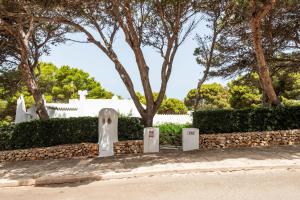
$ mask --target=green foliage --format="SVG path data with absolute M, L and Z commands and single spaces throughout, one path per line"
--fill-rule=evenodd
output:
M 243 76 L 238 78 L 237 79 L 232 81 L 228 84 L 230 97 L 229 102 L 232 108 L 238 109 L 247 108 L 258 107 L 261 103 L 261 92 L 259 89 L 259 79 L 257 74 L 256 73 L 252 73 L 247 76 Z
M 76 68 L 72 68 L 69 66 L 63 66 L 59 68 L 50 63 L 40 63 L 41 71 L 41 75 L 39 83 L 42 93 L 52 101 L 57 102 L 66 102 L 70 99 L 74 98 L 78 98 L 78 90 L 88 90 L 88 98 L 94 99 L 99 98 L 110 98 L 114 95 L 112 93 L 107 91 L 101 87 L 100 83 L 98 82 L 92 77 L 87 73 L 82 70 Z
M 228 14 L 229 17 L 224 21 L 225 25 L 219 35 L 216 46 L 216 50 L 221 64 L 210 71 L 210 77 L 220 77 L 229 78 L 238 75 L 255 71 L 257 67 L 257 63 L 253 48 L 251 27 L 249 26 L 250 18 L 262 8 L 262 4 L 268 3 L 271 1 L 261 0 L 257 1 L 241 0 L 236 0 L 234 1 L 225 1 L 225 5 L 228 2 L 229 6 L 225 8 L 224 15 Z M 281 1 L 276 1 L 275 7 L 271 10 L 272 16 L 267 19 L 270 21 L 262 20 L 261 23 L 262 42 L 265 54 L 265 57 L 271 74 L 276 73 L 279 69 L 297 71 L 299 72 L 299 49 L 297 44 L 293 45 L 294 38 L 291 36 L 299 31 L 299 18 L 300 15 L 299 10 L 300 7 L 299 0 L 283 0 Z M 221 6 L 219 1 L 208 1 L 208 7 L 218 11 L 219 10 L 225 7 Z M 211 32 L 213 31 L 213 27 L 211 27 Z
M 200 90 L 200 98 L 199 107 L 196 109 L 207 109 L 226 108 L 230 108 L 228 101 L 229 96 L 228 93 L 227 89 L 225 88 L 220 84 L 216 83 L 211 83 L 213 84 L 203 84 Z M 193 109 L 196 100 L 197 90 L 193 89 L 188 92 L 188 93 L 184 101 L 186 106 L 190 109 Z
M 259 89 L 248 86 L 234 85 L 230 85 L 229 88 L 230 88 L 229 91 L 230 95 L 229 102 L 232 108 L 238 109 L 254 107 L 258 107 L 261 103 L 261 95 L 258 90 Z
M 167 124 L 162 124 L 158 126 L 160 131 L 160 144 L 164 145 L 167 144 L 178 146 L 181 146 L 182 142 L 182 128 L 187 128 L 191 126 L 187 124 L 185 124 L 185 125 L 169 123 L 165 123 Z
M 142 104 L 146 105 L 146 101 L 145 96 L 143 96 L 140 92 L 136 92 L 136 94 L 139 100 Z M 158 97 L 159 93 L 155 92 L 153 92 L 153 97 L 155 102 L 156 101 Z M 167 97 L 165 94 L 163 101 L 164 101 L 168 98 Z
M 59 119 L 43 120 L 39 120 L 17 124 L 12 135 L 11 141 L 13 149 L 18 149 L 40 147 L 44 147 L 57 145 L 64 144 L 68 144 L 84 142 L 97 142 L 97 118 L 71 118 L 69 119 Z
M 17 124 L 12 128 L 8 129 L 7 127 L 1 128 L 1 130 L 0 149 L 19 149 L 39 147 L 45 147 L 63 144 L 68 144 L 85 142 L 89 142 L 98 143 L 98 118 L 94 117 L 81 117 L 79 118 L 53 119 L 47 120 L 39 120 Z M 130 118 L 122 117 L 118 119 L 119 140 L 138 139 L 142 138 L 143 132 L 143 126 L 140 119 L 136 118 Z
M 159 114 L 186 114 L 188 110 L 187 108 L 182 101 L 179 100 L 174 98 L 170 98 L 166 100 L 161 104 L 161 105 L 158 111 Z
M 14 95 L 17 91 L 17 86 L 20 81 L 20 74 L 18 71 L 10 69 L 6 70 L 2 69 L 2 65 L 0 68 L 0 125 L 4 125 L 10 123 L 15 113 L 16 105 L 16 98 L 14 98 Z
M 300 100 L 287 99 L 283 97 L 281 97 L 281 102 L 286 106 L 300 106 Z
M 0 99 L 0 113 L 3 113 L 5 109 L 7 106 L 7 102 L 3 100 Z
M 123 117 L 118 119 L 118 127 L 119 133 L 118 138 L 119 136 L 119 140 L 142 140 L 143 138 L 143 131 L 144 127 L 141 119 L 140 118 L 128 117 Z
M 160 106 L 159 110 L 158 108 L 158 113 L 161 114 L 186 114 L 188 110 L 187 108 L 181 100 L 173 98 L 167 98 L 167 96 L 165 95 L 161 105 Z M 142 104 L 146 105 L 146 100 L 144 96 L 141 93 L 137 92 L 136 94 L 139 100 Z M 154 101 L 157 100 L 159 94 L 155 92 L 153 92 Z
M 238 132 L 261 131 L 282 130 L 295 129 L 300 128 L 300 106 L 296 107 L 291 107 L 267 108 L 244 109 L 236 110 L 216 110 L 198 111 L 193 113 L 193 127 L 200 129 L 200 133 L 225 133 Z
M 81 70 L 76 68 L 72 68 L 68 66 L 63 66 L 59 68 L 54 65 L 50 63 L 40 63 L 40 72 L 36 71 L 36 75 L 40 74 L 38 79 L 38 83 L 41 91 L 44 95 L 47 102 L 66 102 L 72 98 L 78 98 L 78 90 L 88 90 L 88 96 L 86 97 L 93 99 L 97 98 L 101 98 L 110 99 L 113 95 L 112 93 L 107 91 L 101 87 L 100 83 L 98 82 L 87 73 Z M 35 103 L 33 98 L 20 78 L 20 74 L 16 71 L 10 71 L 5 73 L 0 74 L 0 80 L 4 81 L 0 83 L 0 120 L 6 123 L 10 123 L 13 119 L 15 115 L 16 104 L 17 100 L 22 93 L 26 103 L 27 108 L 31 107 Z
M 229 100 L 231 107 L 237 109 L 257 107 L 261 106 L 262 100 L 262 93 L 260 88 L 259 79 L 258 75 L 255 73 L 251 73 L 246 75 L 238 77 L 237 79 L 232 81 L 228 84 L 230 97 Z M 292 105 L 297 105 L 297 101 L 294 100 L 300 100 L 300 73 L 291 73 L 288 71 L 281 70 L 276 73 L 272 77 L 274 88 L 276 92 L 283 104 L 287 106 Z
M 7 150 L 7 149 L 11 149 L 11 142 L 10 144 L 12 134 L 13 132 L 13 128 L 15 127 L 6 125 L 4 126 L 0 126 L 0 151 Z
M 145 105 L 146 105 L 146 101 L 145 96 L 143 96 L 140 92 L 136 92 L 136 94 L 140 102 L 141 103 Z
M 273 82 L 276 93 L 280 95 L 280 97 L 282 97 L 291 100 L 300 100 L 300 73 L 291 73 L 288 71 L 282 71 L 278 73 L 277 72 L 276 76 L 273 76 Z

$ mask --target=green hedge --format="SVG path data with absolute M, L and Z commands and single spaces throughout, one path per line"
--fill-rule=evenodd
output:
M 296 129 L 300 128 L 300 107 L 280 107 L 278 108 L 258 108 L 254 109 L 232 110 L 216 110 L 198 111 L 193 113 L 193 127 L 200 129 L 200 133 L 225 133 L 238 132 L 261 131 L 281 130 Z
M 11 139 L 12 133 L 14 129 L 14 126 L 10 126 L 4 125 L 6 126 L 1 126 L 0 129 L 0 151 L 6 150 L 11 148 L 11 141 L 10 143 Z
M 160 131 L 160 144 L 164 145 L 167 144 L 178 146 L 181 146 L 182 144 L 182 128 L 187 128 L 191 126 L 187 124 L 185 124 L 185 125 L 169 123 L 165 123 L 158 126 Z
M 119 131 L 118 137 L 119 141 L 130 140 L 142 140 L 143 138 L 143 132 L 144 126 L 141 119 L 140 118 L 126 117 L 120 117 L 118 121 L 118 133 Z
M 55 119 L 45 120 L 40 120 L 22 123 L 16 125 L 12 128 L 9 129 L 5 128 L 9 131 L 1 131 L 0 136 L 0 150 L 7 149 L 19 149 L 39 147 L 44 147 L 57 145 L 64 144 L 68 144 L 86 142 L 91 142 L 95 143 L 98 142 L 98 118 L 92 117 L 82 117 L 78 118 Z M 143 126 L 139 118 L 132 118 L 120 117 L 118 125 L 119 135 L 119 140 L 138 139 L 143 138 Z

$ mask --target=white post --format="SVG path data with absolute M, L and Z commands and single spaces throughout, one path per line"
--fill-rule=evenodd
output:
M 80 98 L 79 99 L 80 101 L 84 101 L 86 99 L 86 95 L 88 94 L 87 90 L 82 90 L 84 91 L 79 90 L 78 93 L 78 94 Z
M 113 143 L 118 141 L 118 113 L 114 109 L 108 108 L 103 108 L 99 113 L 98 119 L 99 143 L 99 157 L 103 157 L 112 156 L 114 155 Z
M 146 129 L 145 127 L 143 136 L 144 138 L 144 153 L 152 153 L 159 152 L 159 128 L 149 127 L 147 128 Z
M 183 128 L 182 131 L 182 147 L 183 151 L 187 151 L 200 149 L 199 148 L 199 129 L 195 128 Z
M 27 121 L 26 110 L 25 101 L 23 95 L 22 95 L 18 98 L 17 103 L 16 112 L 15 123 L 19 123 Z
M 90 109 L 86 108 L 86 95 L 89 93 L 85 90 L 83 91 L 79 90 L 78 92 L 79 98 L 78 105 L 77 116 L 89 116 L 88 110 Z

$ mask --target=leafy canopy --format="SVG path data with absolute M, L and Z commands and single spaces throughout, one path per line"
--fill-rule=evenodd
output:
M 217 83 L 214 83 L 210 84 L 203 84 L 200 90 L 200 101 L 199 105 L 197 109 L 206 109 L 225 108 L 229 108 L 230 106 L 228 100 L 229 95 L 227 89 L 222 86 L 222 85 Z M 196 100 L 197 90 L 193 89 L 188 92 L 188 93 L 184 101 L 186 106 L 191 109 L 192 109 Z
M 173 98 L 167 98 L 167 96 L 165 95 L 162 103 L 158 110 L 158 113 L 161 114 L 186 114 L 188 110 L 188 109 L 181 100 Z M 136 94 L 140 102 L 145 105 L 146 104 L 146 100 L 144 96 L 139 92 L 136 93 Z M 158 93 L 154 92 L 153 95 L 155 101 L 158 97 Z
M 107 91 L 92 77 L 87 73 L 82 70 L 68 66 L 63 66 L 59 68 L 53 64 L 49 63 L 40 63 L 40 72 L 37 76 L 38 83 L 41 91 L 44 95 L 47 102 L 62 102 L 60 103 L 68 102 L 68 100 L 74 98 L 78 98 L 78 90 L 88 90 L 88 95 L 87 97 L 92 99 L 101 98 L 110 99 L 114 94 L 108 91 Z M 30 107 L 35 104 L 32 96 L 23 82 L 19 71 L 11 70 L 0 74 L 0 81 L 1 79 L 0 88 L 0 121 L 4 121 L 9 122 L 13 121 L 15 114 L 16 103 L 21 94 L 23 95 L 26 103 L 26 107 Z

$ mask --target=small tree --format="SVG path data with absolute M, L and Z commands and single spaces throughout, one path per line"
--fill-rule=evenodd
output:
M 196 38 L 199 47 L 195 48 L 194 54 L 196 58 L 197 63 L 204 68 L 202 77 L 198 80 L 197 87 L 196 92 L 197 90 L 196 96 L 193 103 L 195 111 L 198 107 L 198 105 L 201 98 L 201 88 L 204 83 L 208 78 L 212 68 L 222 66 L 224 58 L 223 59 L 218 51 L 217 45 L 220 35 L 225 27 L 228 26 L 229 18 L 232 14 L 232 7 L 229 1 L 221 1 L 223 2 L 215 1 L 208 1 L 200 8 L 204 15 L 207 23 L 207 27 L 213 32 L 209 35 L 205 35 L 203 36 L 197 35 Z

